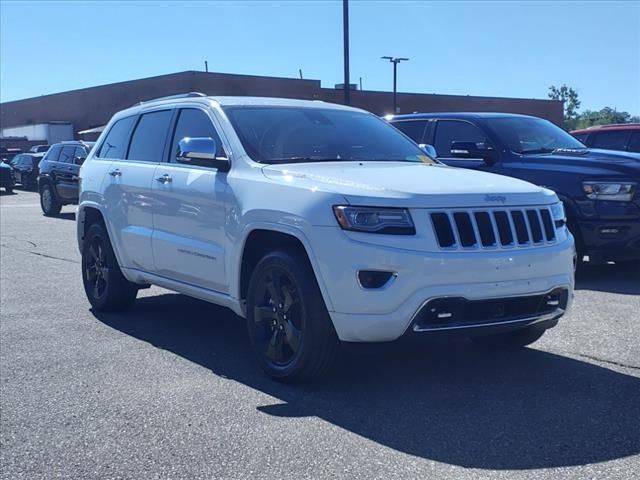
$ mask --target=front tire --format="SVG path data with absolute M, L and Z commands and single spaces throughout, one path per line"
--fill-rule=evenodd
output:
M 138 289 L 136 285 L 126 280 L 120 269 L 104 226 L 99 223 L 94 223 L 89 228 L 85 236 L 82 253 L 82 275 L 85 292 L 88 300 L 96 310 L 107 312 L 123 311 L 131 307 L 136 298 Z
M 45 184 L 40 191 L 40 200 L 41 208 L 45 216 L 55 216 L 59 214 L 61 210 L 62 205 L 56 198 L 52 188 L 50 184 Z
M 252 346 L 264 371 L 275 380 L 290 383 L 308 381 L 327 372 L 338 351 L 339 341 L 328 313 L 313 272 L 305 256 L 296 252 L 274 251 L 264 256 L 255 268 L 250 280 L 247 297 L 247 327 Z
M 513 349 L 522 348 L 535 342 L 542 337 L 546 329 L 538 327 L 534 325 L 515 331 L 497 334 L 482 336 L 474 336 L 470 338 L 475 344 L 485 348 L 502 350 L 503 349 Z

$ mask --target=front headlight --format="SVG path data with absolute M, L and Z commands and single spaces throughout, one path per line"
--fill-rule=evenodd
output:
M 588 199 L 596 200 L 629 201 L 633 198 L 637 185 L 636 183 L 630 182 L 594 182 L 588 181 L 583 183 L 583 190 Z
M 374 233 L 406 235 L 414 235 L 416 231 L 408 209 L 398 208 L 361 207 L 343 206 L 334 206 L 334 213 L 340 226 L 345 230 Z

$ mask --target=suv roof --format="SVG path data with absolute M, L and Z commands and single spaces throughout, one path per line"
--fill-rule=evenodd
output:
M 50 146 L 61 145 L 74 145 L 85 146 L 89 147 L 93 146 L 96 142 L 89 142 L 81 140 L 72 140 L 68 141 L 64 141 L 58 142 Z
M 418 113 L 398 115 L 389 115 L 384 117 L 389 121 L 404 119 L 413 119 L 436 118 L 466 118 L 470 119 L 489 118 L 519 117 L 530 118 L 537 118 L 527 115 L 517 114 L 513 113 L 493 112 L 436 112 L 434 113 Z
M 631 123 L 627 124 L 619 124 L 599 125 L 595 125 L 587 128 L 579 129 L 571 131 L 571 133 L 587 133 L 602 130 L 611 130 L 615 131 L 620 130 L 640 130 L 640 124 L 636 123 Z
M 303 100 L 273 97 L 228 96 L 201 96 L 204 94 L 193 93 L 175 95 L 167 97 L 162 97 L 141 102 L 117 113 L 114 118 L 138 113 L 152 106 L 163 105 L 171 106 L 186 103 L 199 103 L 208 106 L 215 104 L 223 107 L 228 106 L 270 106 L 293 107 L 326 108 L 354 111 L 364 111 L 364 110 L 352 107 L 315 100 Z

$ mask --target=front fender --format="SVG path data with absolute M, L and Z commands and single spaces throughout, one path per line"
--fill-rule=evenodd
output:
M 242 262 L 243 255 L 246 243 L 249 236 L 254 230 L 269 230 L 289 235 L 297 239 L 303 246 L 311 265 L 326 306 L 328 311 L 333 311 L 333 307 L 325 284 L 320 271 L 311 243 L 303 230 L 292 225 L 283 223 L 277 223 L 262 221 L 257 221 L 245 225 L 240 235 L 239 247 L 231 250 L 233 254 L 229 256 L 230 288 L 230 295 L 235 299 L 240 302 L 241 293 L 240 293 Z

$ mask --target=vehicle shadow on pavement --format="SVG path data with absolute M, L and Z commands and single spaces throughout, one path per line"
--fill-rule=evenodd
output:
M 177 294 L 140 298 L 130 312 L 118 315 L 93 313 L 104 324 L 196 363 L 223 377 L 232 379 L 279 399 L 275 404 L 255 406 L 265 414 L 281 417 L 315 416 L 358 435 L 398 451 L 436 461 L 471 468 L 494 469 L 535 469 L 588 464 L 610 460 L 640 453 L 640 379 L 586 362 L 529 348 L 517 351 L 493 353 L 474 349 L 468 341 L 448 339 L 344 348 L 332 373 L 318 383 L 299 386 L 282 385 L 267 378 L 261 371 L 250 349 L 243 321 L 228 310 Z
M 635 295 L 640 295 L 640 262 L 623 262 L 618 264 L 587 265 L 581 268 L 576 274 L 576 290 L 591 290 L 622 294 Z
M 64 212 L 59 214 L 54 218 L 66 220 L 71 220 L 75 221 L 76 218 L 75 213 L 76 212 Z

